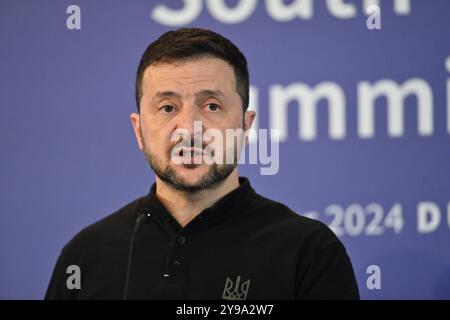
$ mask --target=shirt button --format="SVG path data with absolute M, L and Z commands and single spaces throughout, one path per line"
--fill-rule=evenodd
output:
M 181 262 L 177 260 L 173 261 L 173 266 L 176 267 L 180 267 L 181 266 Z
M 184 236 L 180 236 L 178 239 L 178 243 L 181 245 L 185 244 L 186 242 L 186 238 Z

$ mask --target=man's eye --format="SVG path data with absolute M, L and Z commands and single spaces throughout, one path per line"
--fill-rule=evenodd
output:
M 214 103 L 211 103 L 207 105 L 208 110 L 211 111 L 218 111 L 220 108 L 220 106 Z
M 169 113 L 173 112 L 175 108 L 171 105 L 166 105 L 161 108 L 165 113 Z

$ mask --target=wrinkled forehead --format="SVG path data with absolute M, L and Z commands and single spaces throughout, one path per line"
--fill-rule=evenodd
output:
M 205 90 L 219 90 L 226 95 L 231 95 L 236 94 L 236 82 L 234 70 L 226 61 L 218 58 L 206 57 L 179 61 L 171 63 L 165 62 L 150 65 L 144 72 L 143 81 L 143 94 L 151 96 L 160 91 L 173 91 L 181 94 Z

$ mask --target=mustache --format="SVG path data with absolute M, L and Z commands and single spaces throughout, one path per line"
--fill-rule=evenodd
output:
M 169 147 L 168 155 L 169 154 L 170 155 L 172 151 L 176 148 L 191 148 L 198 147 L 202 149 L 203 150 L 205 150 L 208 145 L 211 141 L 205 141 L 200 137 L 193 137 L 190 139 L 184 138 L 180 136 L 177 141 L 172 141 Z

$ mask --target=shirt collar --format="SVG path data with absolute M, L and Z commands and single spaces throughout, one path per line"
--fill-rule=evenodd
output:
M 239 177 L 239 186 L 221 198 L 214 204 L 210 207 L 203 210 L 199 215 L 203 219 L 208 219 L 214 217 L 224 216 L 224 212 L 226 217 L 230 217 L 237 212 L 241 212 L 248 207 L 255 194 L 255 192 L 250 183 L 247 177 Z M 151 187 L 149 192 L 146 198 L 147 206 L 150 210 L 150 212 L 159 215 L 159 216 L 168 220 L 175 220 L 169 212 L 159 200 L 156 195 L 156 181 Z

